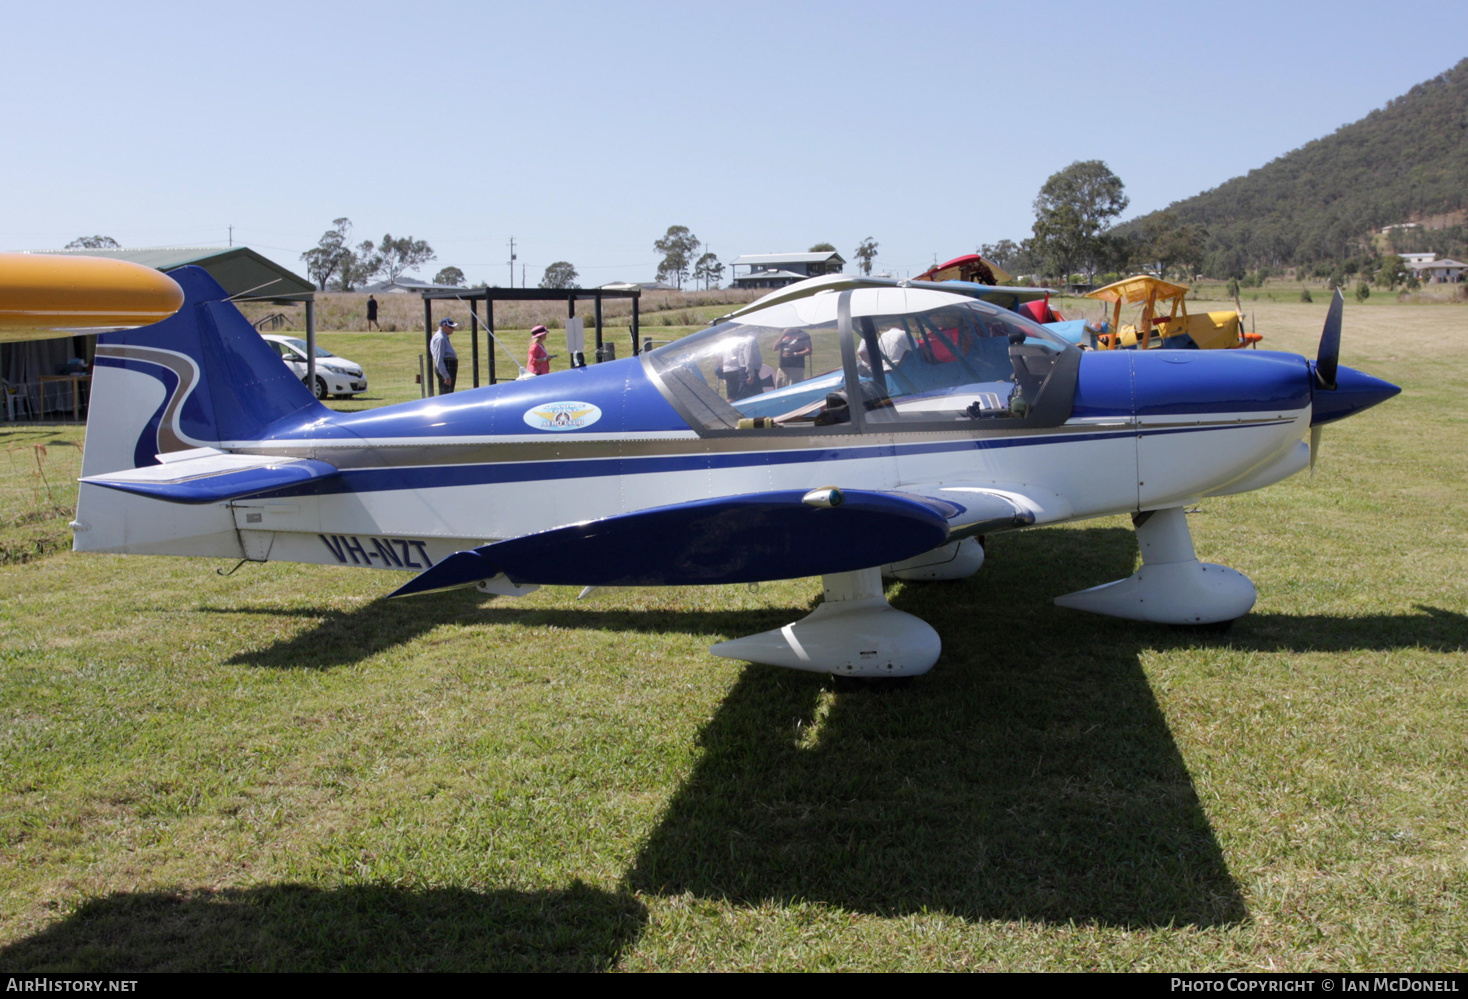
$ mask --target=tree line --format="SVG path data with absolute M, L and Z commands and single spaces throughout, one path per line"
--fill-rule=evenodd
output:
M 311 278 L 323 292 L 329 285 L 335 290 L 350 291 L 383 276 L 389 282 L 395 281 L 403 274 L 435 259 L 435 254 L 428 242 L 408 236 L 396 237 L 386 233 L 380 242 L 362 241 L 354 247 L 348 244 L 352 225 L 349 217 L 336 218 L 315 247 L 300 254 Z M 462 283 L 463 275 L 459 268 L 446 268 L 439 277 L 458 275 L 458 283 Z

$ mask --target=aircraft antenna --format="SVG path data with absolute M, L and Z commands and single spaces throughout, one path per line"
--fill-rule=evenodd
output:
M 225 301 L 233 302 L 261 289 L 280 282 L 283 278 L 276 278 L 241 292 L 232 295 L 225 299 Z
M 492 341 L 504 351 L 514 365 L 515 364 L 520 375 L 524 375 L 526 371 L 512 352 L 499 341 L 488 324 L 479 318 L 473 304 L 467 302 L 457 295 L 455 299 L 468 306 L 470 312 L 474 319 L 485 331 Z

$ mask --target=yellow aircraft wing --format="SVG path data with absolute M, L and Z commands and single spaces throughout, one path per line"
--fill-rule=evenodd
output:
M 0 257 L 0 340 L 9 342 L 104 332 L 150 325 L 174 314 L 183 304 L 183 291 L 171 277 L 151 268 L 123 260 L 59 255 L 2 253 Z
M 1186 294 L 1190 290 L 1188 286 L 1165 281 L 1149 275 L 1136 275 L 1118 281 L 1086 293 L 1085 297 L 1110 302 L 1122 301 L 1131 304 L 1142 302 L 1154 295 L 1158 299 L 1171 298 Z

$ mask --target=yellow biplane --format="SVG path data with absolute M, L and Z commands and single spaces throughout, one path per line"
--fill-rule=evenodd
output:
M 1241 313 L 1237 310 L 1208 312 L 1190 316 L 1187 312 L 1185 297 L 1190 290 L 1188 286 L 1165 281 L 1150 275 L 1134 275 L 1087 293 L 1085 297 L 1113 303 L 1110 332 L 1097 336 L 1097 349 L 1130 348 L 1134 349 L 1169 348 L 1229 349 L 1256 345 L 1262 336 L 1244 332 Z M 1143 306 L 1135 323 L 1121 324 L 1122 304 Z

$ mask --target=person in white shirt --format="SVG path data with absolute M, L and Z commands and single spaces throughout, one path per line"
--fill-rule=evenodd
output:
M 879 335 L 878 344 L 884 363 L 884 369 L 891 370 L 901 365 L 913 347 L 911 339 L 903 329 L 893 327 L 886 330 Z M 859 365 L 871 370 L 870 361 L 866 339 L 862 338 L 858 341 L 857 354 Z
M 761 374 L 763 363 L 761 350 L 755 336 L 750 334 L 733 335 L 724 343 L 718 373 L 725 382 L 727 399 L 733 401 L 758 394 L 762 391 Z
M 438 329 L 430 341 L 430 351 L 434 370 L 439 380 L 439 393 L 444 394 L 454 392 L 458 365 L 457 355 L 450 338 L 453 331 L 459 325 L 451 318 L 445 318 L 440 321 Z

